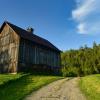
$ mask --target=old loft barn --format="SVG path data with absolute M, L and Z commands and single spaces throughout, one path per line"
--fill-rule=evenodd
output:
M 27 30 L 25 30 L 17 26 L 5 21 L 2 25 L 0 29 L 0 73 L 14 73 L 18 72 L 31 70 L 32 71 L 47 71 L 58 72 L 60 68 L 60 50 L 57 48 L 47 40 L 42 38 L 38 36 L 33 33 L 33 29 L 31 28 L 30 28 Z

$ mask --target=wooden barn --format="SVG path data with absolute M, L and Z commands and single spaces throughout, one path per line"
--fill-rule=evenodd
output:
M 51 43 L 47 40 L 40 37 L 34 34 L 34 30 L 31 28 L 27 28 L 29 29 L 25 30 L 17 26 L 5 21 L 2 25 L 0 29 L 0 73 L 14 73 L 28 71 L 39 71 L 48 72 L 46 71 L 55 72 L 59 72 L 60 66 L 61 61 L 60 54 L 61 51 L 57 48 Z

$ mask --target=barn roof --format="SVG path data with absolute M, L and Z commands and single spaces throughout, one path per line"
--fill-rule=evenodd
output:
M 50 48 L 59 52 L 60 52 L 60 50 L 47 40 L 34 34 L 27 31 L 13 24 L 6 21 L 5 21 L 2 26 L 1 25 L 0 32 L 1 32 L 5 24 L 7 23 L 18 35 L 23 38 L 36 43 L 40 45 L 44 46 L 48 48 Z

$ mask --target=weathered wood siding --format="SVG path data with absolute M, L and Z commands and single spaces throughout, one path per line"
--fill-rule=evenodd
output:
M 20 62 L 19 66 L 23 67 L 18 69 L 24 70 L 22 69 L 28 69 L 24 67 L 28 67 L 28 68 L 32 66 L 33 65 L 47 65 L 48 68 L 50 66 L 54 68 L 56 67 L 60 67 L 60 53 L 55 51 L 42 46 L 31 42 L 24 39 L 21 39 L 19 49 L 19 64 Z
M 32 68 L 40 68 L 40 71 L 44 69 L 48 69 L 52 70 L 51 69 L 55 70 L 56 68 L 60 68 L 60 52 L 59 50 L 57 51 L 53 49 L 51 49 L 48 47 L 42 45 L 42 44 L 40 45 L 35 42 L 35 43 L 30 40 L 25 39 L 25 37 L 22 38 L 22 36 L 15 32 L 16 31 L 14 26 L 13 25 L 14 29 L 15 30 L 13 30 L 9 24 L 5 23 L 4 23 L 0 31 L 0 73 L 14 73 L 20 71 L 24 71 L 29 69 L 30 70 Z M 17 31 L 19 32 L 18 29 Z M 31 34 L 30 32 L 29 34 Z
M 8 24 L 6 24 L 3 29 L 1 33 L 0 34 L 0 73 L 12 72 L 13 73 L 17 71 L 18 56 L 18 52 L 19 48 L 18 49 L 19 45 L 19 37 L 12 29 Z

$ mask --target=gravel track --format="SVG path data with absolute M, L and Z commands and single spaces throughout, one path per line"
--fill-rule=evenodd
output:
M 37 91 L 32 93 L 25 98 L 24 100 L 86 100 L 85 96 L 82 94 L 78 86 L 78 84 L 79 78 L 74 78 L 70 79 L 66 78 L 64 79 L 62 79 L 49 84 L 50 85 L 45 86 Z

